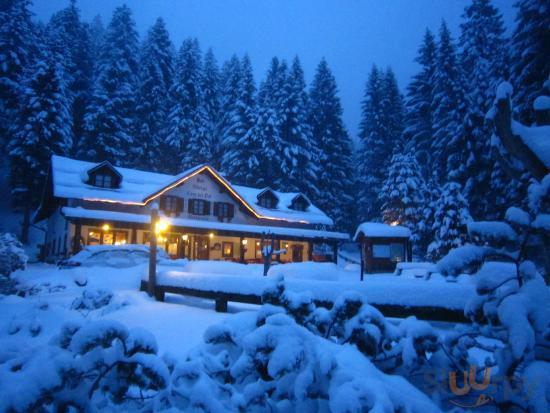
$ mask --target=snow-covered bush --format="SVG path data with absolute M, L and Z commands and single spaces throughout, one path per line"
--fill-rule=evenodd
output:
M 0 275 L 8 276 L 13 272 L 19 269 L 25 269 L 28 258 L 23 248 L 23 246 L 16 237 L 16 236 L 10 233 L 0 233 Z
M 133 410 L 143 405 L 144 401 L 154 397 L 168 385 L 170 375 L 167 366 L 157 354 L 157 346 L 154 337 L 149 333 L 140 329 L 129 330 L 118 322 L 105 320 L 88 323 L 82 326 L 75 323 L 66 324 L 58 335 L 48 344 L 7 359 L 0 360 L 0 380 L 2 384 L 4 396 L 0 399 L 0 411 L 26 412 L 31 411 L 66 411 L 70 408 L 79 411 L 112 410 L 113 406 L 125 403 L 126 409 Z

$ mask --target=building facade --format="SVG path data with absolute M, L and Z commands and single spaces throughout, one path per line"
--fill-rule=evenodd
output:
M 274 258 L 282 262 L 321 261 L 336 259 L 338 242 L 348 241 L 348 234 L 332 231 L 333 221 L 301 193 L 283 193 L 270 188 L 262 189 L 233 185 L 209 165 L 199 165 L 174 176 L 116 167 L 108 162 L 96 164 L 53 155 L 41 204 L 34 217 L 35 222 L 47 220 L 43 254 L 45 260 L 54 261 L 71 255 L 88 245 L 148 244 L 151 236 L 151 211 L 158 208 L 160 220 L 156 233 L 159 246 L 164 248 L 171 257 L 207 260 L 223 260 L 239 262 L 260 262 L 262 245 L 274 239 L 275 249 L 282 252 Z

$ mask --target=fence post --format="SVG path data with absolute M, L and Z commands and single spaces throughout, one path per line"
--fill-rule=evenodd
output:
M 154 203 L 151 208 L 151 222 L 150 243 L 149 266 L 148 289 L 148 293 L 150 297 L 155 297 L 156 278 L 156 267 L 157 245 L 157 241 L 156 228 L 158 220 L 158 204 Z

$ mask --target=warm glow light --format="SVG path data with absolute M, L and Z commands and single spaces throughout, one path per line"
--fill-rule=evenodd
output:
M 189 238 L 187 234 L 183 234 L 185 235 L 182 235 L 182 240 L 184 241 L 188 241 L 188 237 Z
M 248 240 L 247 239 L 243 239 L 242 241 L 242 245 L 246 246 L 248 242 Z
M 390 226 L 395 226 L 399 225 L 399 222 L 398 221 L 394 221 L 390 223 Z
M 104 224 L 102 227 L 103 231 L 107 232 L 108 231 L 110 230 L 110 226 L 108 224 Z
M 285 248 L 288 248 L 289 246 L 289 245 L 287 242 L 285 245 Z
M 210 232 L 212 233 L 209 233 L 209 237 L 212 239 L 214 237 L 214 233 Z
M 259 246 L 260 244 L 259 240 L 258 242 L 257 240 L 256 245 Z
M 161 220 L 155 224 L 155 232 L 158 234 L 167 230 L 169 226 L 167 222 L 163 220 Z

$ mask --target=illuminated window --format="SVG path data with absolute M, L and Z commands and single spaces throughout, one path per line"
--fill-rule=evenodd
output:
M 110 230 L 106 231 L 102 229 L 95 228 L 91 228 L 88 232 L 87 237 L 87 245 L 124 245 L 128 243 L 128 232 L 126 231 L 115 230 L 113 231 Z
M 222 245 L 222 257 L 227 258 L 232 258 L 233 256 L 233 243 L 231 242 L 223 242 Z

